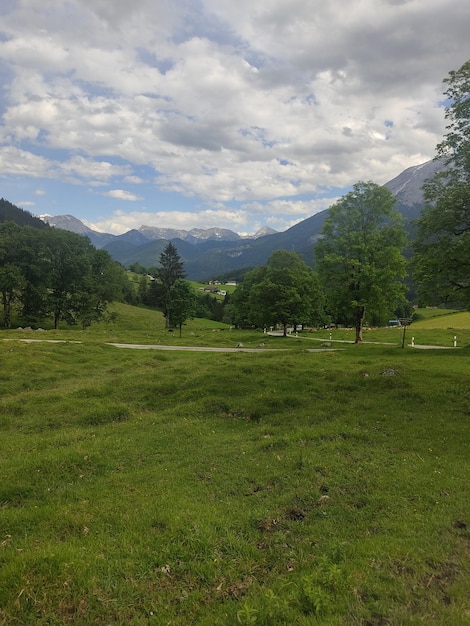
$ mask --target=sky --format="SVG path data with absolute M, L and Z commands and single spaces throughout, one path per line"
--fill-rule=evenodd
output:
M 0 196 L 36 215 L 73 215 L 95 230 L 119 234 L 142 225 L 183 229 L 219 227 L 248 235 L 265 226 L 281 231 L 332 205 L 359 180 L 384 184 L 407 168 L 432 159 L 446 129 L 443 79 L 470 59 L 470 3 L 466 0 L 45 0 L 2 0 L 0 7 Z

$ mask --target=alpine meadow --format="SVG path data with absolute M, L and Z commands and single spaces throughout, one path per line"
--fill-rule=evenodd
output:
M 354 331 L 337 330 L 267 338 L 261 331 L 240 331 L 202 320 L 189 321 L 183 339 L 167 332 L 162 314 L 117 304 L 113 321 L 101 322 L 86 330 L 1 332 L 0 422 L 2 437 L 0 616 L 1 624 L 354 624 L 467 624 L 470 616 L 468 589 L 470 578 L 469 552 L 468 348 L 451 349 L 454 334 L 469 344 L 470 331 L 452 329 L 454 312 L 412 324 L 416 339 L 441 346 L 433 349 L 400 349 L 401 328 L 368 331 L 361 346 L 354 344 Z

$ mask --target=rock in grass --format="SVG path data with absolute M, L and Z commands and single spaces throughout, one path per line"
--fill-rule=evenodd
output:
M 399 375 L 399 371 L 391 368 L 387 369 L 382 372 L 382 376 L 395 376 Z

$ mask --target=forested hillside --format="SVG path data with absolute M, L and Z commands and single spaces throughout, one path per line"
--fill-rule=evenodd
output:
M 36 228 L 46 228 L 49 226 L 39 218 L 34 216 L 30 213 L 16 206 L 4 198 L 0 198 L 0 223 L 9 221 L 13 221 L 20 226 L 30 226 Z

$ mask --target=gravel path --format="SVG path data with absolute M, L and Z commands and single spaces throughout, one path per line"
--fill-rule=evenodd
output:
M 146 350 L 189 351 L 218 352 L 258 352 L 283 351 L 288 348 L 271 348 L 267 349 L 263 348 L 225 347 L 209 347 L 187 346 L 174 346 L 155 344 L 133 344 L 107 343 L 106 345 L 122 348 Z M 37 343 L 41 342 L 54 343 L 74 343 L 79 344 L 83 342 L 79 341 L 61 340 L 33 339 L 20 338 L 16 339 L 4 338 L 3 341 L 18 341 L 26 343 Z M 456 349 L 455 347 L 449 346 L 417 345 L 408 344 L 408 347 L 416 349 L 424 349 L 428 350 L 433 349 L 441 350 Z M 305 352 L 328 352 L 342 350 L 346 348 L 325 347 L 320 348 L 307 348 Z M 344 340 L 334 340 L 335 343 L 349 343 L 353 344 L 355 342 Z M 381 344 L 381 342 L 362 342 L 365 343 L 372 343 Z M 382 344 L 385 345 L 397 345 L 395 344 Z
M 120 348 L 138 349 L 145 350 L 164 350 L 175 351 L 179 350 L 186 351 L 221 352 L 262 352 L 283 351 L 288 349 L 286 348 L 281 348 L 267 349 L 263 348 L 225 347 L 208 347 L 186 346 L 177 346 L 141 344 L 131 344 L 109 343 L 106 345 L 109 345 Z M 320 348 L 316 349 L 307 349 L 306 352 L 322 352 L 335 351 L 344 348 Z
M 209 347 L 187 346 L 174 346 L 155 344 L 157 345 L 145 344 L 131 344 L 110 343 L 106 344 L 119 348 L 125 348 L 147 350 L 166 350 L 175 351 L 179 350 L 188 351 L 221 352 L 258 352 L 267 351 L 263 348 L 249 348 L 237 347 L 231 348 Z

